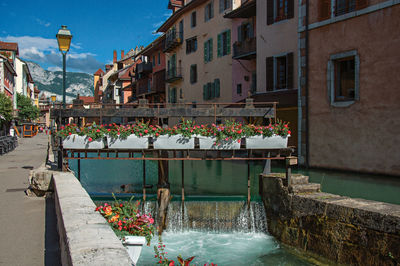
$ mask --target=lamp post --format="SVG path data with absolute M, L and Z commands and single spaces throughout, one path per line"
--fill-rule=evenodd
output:
M 70 32 L 65 25 L 62 25 L 58 32 L 56 36 L 58 43 L 59 49 L 61 52 L 63 56 L 63 109 L 65 109 L 66 91 L 66 55 L 69 50 L 72 37 L 71 33 Z

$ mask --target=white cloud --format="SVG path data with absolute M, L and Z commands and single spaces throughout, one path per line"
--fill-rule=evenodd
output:
M 44 21 L 38 18 L 35 19 L 35 20 L 38 24 L 43 26 L 48 27 L 52 24 L 49 22 Z
M 52 66 L 54 67 L 48 67 L 47 70 L 50 71 L 54 71 L 52 72 L 58 71 L 62 71 L 62 68 L 57 66 Z
M 152 24 L 153 28 L 159 28 L 164 22 L 164 20 L 156 23 L 153 23 L 153 26 Z
M 37 36 L 22 36 L 18 37 L 14 36 L 9 36 L 5 37 L 0 37 L 1 40 L 7 42 L 18 42 L 20 57 L 24 59 L 47 64 L 53 67 L 62 67 L 62 57 L 59 51 L 57 41 L 56 39 L 50 39 Z M 79 53 L 74 50 L 81 49 L 81 44 L 71 44 L 71 49 L 67 55 L 67 68 L 69 68 L 88 73 L 94 73 L 99 68 L 103 67 L 104 64 L 100 62 L 95 58 L 95 54 L 88 52 Z

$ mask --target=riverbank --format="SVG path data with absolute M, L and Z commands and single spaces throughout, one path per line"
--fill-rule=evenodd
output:
M 22 138 L 18 139 L 19 145 L 15 150 L 0 157 L 0 207 L 1 211 L 0 218 L 0 234 L 2 237 L 0 243 L 0 265 L 59 265 L 58 246 L 58 237 L 55 228 L 55 218 L 53 200 L 42 197 L 27 197 L 24 191 L 28 188 L 28 179 L 30 170 L 38 167 L 45 162 L 47 151 L 48 136 L 44 134 L 39 134 L 32 138 Z

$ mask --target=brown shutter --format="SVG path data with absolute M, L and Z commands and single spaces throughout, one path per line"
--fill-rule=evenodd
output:
M 368 0 L 357 0 L 356 3 L 356 9 L 359 10 L 364 8 L 368 6 Z
M 287 19 L 290 19 L 294 17 L 294 0 L 288 0 L 288 8 L 287 13 L 288 11 L 287 15 Z
M 267 0 L 267 25 L 273 24 L 274 22 L 274 1 L 276 0 Z
M 292 89 L 294 88 L 293 83 L 293 74 L 294 70 L 293 59 L 293 53 L 288 53 L 286 57 L 287 63 L 287 89 Z
M 267 57 L 266 60 L 266 90 L 269 91 L 273 91 L 274 89 L 274 58 L 272 57 Z
M 331 0 L 319 0 L 319 21 L 329 19 L 331 16 Z

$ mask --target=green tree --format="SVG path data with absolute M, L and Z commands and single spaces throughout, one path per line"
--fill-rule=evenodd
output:
M 34 105 L 33 104 L 30 98 L 21 94 L 17 94 L 17 99 L 18 117 L 20 121 L 30 121 L 34 120 L 38 118 L 40 114 L 40 111 L 38 107 Z
M 0 116 L 1 114 L 0 121 L 0 127 L 4 126 L 2 125 L 4 124 L 10 121 L 11 121 L 12 117 L 13 109 L 12 104 L 12 100 L 4 93 L 0 93 Z

